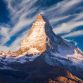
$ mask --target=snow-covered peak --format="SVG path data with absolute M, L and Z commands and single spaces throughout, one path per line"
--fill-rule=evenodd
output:
M 32 26 L 32 27 L 28 32 L 28 34 L 26 38 L 22 40 L 21 44 L 21 48 L 22 50 L 27 49 L 27 54 L 36 54 L 36 53 L 40 54 L 46 50 L 46 39 L 45 26 L 45 22 L 42 15 L 38 15 L 35 21 Z

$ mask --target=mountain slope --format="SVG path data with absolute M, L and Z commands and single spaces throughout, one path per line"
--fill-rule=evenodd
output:
M 12 63 L 10 64 L 13 69 L 6 69 L 0 70 L 0 82 L 5 83 L 28 83 L 26 82 L 33 83 L 68 83 L 66 82 L 71 83 L 83 83 L 83 81 L 74 75 L 70 73 L 70 72 L 63 68 L 58 66 L 51 66 L 46 63 L 44 59 L 44 55 L 38 57 L 32 62 L 28 62 L 27 64 L 27 62 L 22 64 L 18 63 Z M 14 69 L 16 70 L 13 70 Z

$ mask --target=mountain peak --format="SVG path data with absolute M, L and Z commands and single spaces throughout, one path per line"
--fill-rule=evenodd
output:
M 42 20 L 44 21 L 44 19 L 43 15 L 39 14 L 36 19 L 37 20 L 39 21 Z
M 44 19 L 42 15 L 38 15 L 35 21 L 32 25 L 32 27 L 28 32 L 28 33 L 27 37 L 22 40 L 21 44 L 21 48 L 22 50 L 27 49 L 27 53 L 30 54 L 38 54 L 36 53 L 40 54 L 46 50 L 46 36 L 45 27 L 46 21 L 45 23 Z
M 41 26 L 45 25 L 46 21 L 45 23 L 44 17 L 40 14 L 36 17 L 36 19 L 32 26 L 37 26 L 35 27 L 39 26 L 40 29 L 40 25 Z
M 41 15 L 38 15 L 36 19 L 32 25 L 31 29 L 28 31 L 28 35 L 21 41 L 21 49 L 23 52 L 27 52 L 27 54 L 34 54 L 32 55 L 37 54 L 41 54 L 47 50 L 48 49 L 55 50 L 55 52 L 60 44 L 62 45 L 60 46 L 65 46 L 66 48 L 66 44 L 65 44 L 63 39 L 60 37 L 54 34 L 54 31 L 53 33 L 52 28 L 49 22 L 45 17 L 40 14 Z

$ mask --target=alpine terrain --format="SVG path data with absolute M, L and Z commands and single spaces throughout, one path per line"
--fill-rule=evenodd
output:
M 66 40 L 57 35 L 53 32 L 52 27 L 47 19 L 47 18 L 40 14 L 41 15 L 38 15 L 36 19 L 31 28 L 26 35 L 26 37 L 22 39 L 21 43 L 20 44 L 20 49 L 14 52 L 0 52 L 0 83 L 83 83 L 83 54 L 79 48 L 74 44 L 74 42 Z

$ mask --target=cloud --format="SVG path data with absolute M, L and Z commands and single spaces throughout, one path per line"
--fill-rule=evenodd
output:
M 10 39 L 9 28 L 8 27 L 0 26 L 0 35 L 3 37 L 1 41 L 0 41 L 2 45 L 7 41 L 5 40 L 9 40 Z
M 69 33 L 70 32 L 77 27 L 83 25 L 83 21 L 78 21 L 80 22 L 73 22 L 63 23 L 59 26 L 56 26 L 58 27 L 53 29 L 53 30 L 56 34 Z
M 54 5 L 45 11 L 47 14 L 48 15 L 50 15 L 50 18 L 54 19 L 54 17 L 58 17 L 61 16 L 59 17 L 64 16 L 71 14 L 71 12 L 78 10 L 78 8 L 76 8 L 81 6 L 78 6 L 79 4 L 83 2 L 82 0 L 64 0 L 59 3 Z M 54 13 L 53 14 L 53 12 L 54 12 Z
M 30 25 L 30 23 L 32 23 L 34 19 L 33 18 L 31 19 L 23 19 L 18 21 L 15 25 L 10 33 L 12 35 L 19 31 L 20 30 L 24 28 L 24 26 Z
M 75 37 L 83 35 L 83 30 L 78 30 L 80 31 L 75 31 L 63 36 L 64 38 L 69 37 Z
M 7 47 L 9 46 L 5 46 L 1 45 L 0 48 L 1 51 L 9 51 L 9 50 L 11 51 L 15 51 L 19 49 L 20 47 L 21 40 L 26 36 L 27 35 L 25 35 L 27 31 L 23 33 L 22 33 L 19 38 L 16 39 L 11 45 L 12 46 Z
M 0 46 L 0 51 L 8 51 L 10 49 L 6 46 Z
M 0 29 L 0 34 L 5 36 L 9 34 L 9 28 L 1 26 Z
M 20 47 L 21 40 L 25 37 L 26 37 L 27 33 L 27 31 L 26 31 L 19 36 L 21 37 L 19 37 L 11 44 L 10 49 L 12 51 L 18 50 Z M 26 35 L 25 36 L 25 34 L 26 34 Z
M 19 33 L 20 30 L 23 30 L 24 26 L 25 27 L 31 26 L 30 25 L 33 21 L 35 17 L 35 14 L 33 18 L 33 15 L 31 18 L 27 18 L 27 16 L 29 16 L 33 14 L 33 12 L 34 14 L 37 9 L 36 7 L 32 8 L 32 7 L 35 3 L 37 0 L 34 0 L 33 2 L 29 0 L 20 0 L 20 2 L 18 2 L 15 0 L 5 0 L 9 10 L 11 17 L 10 16 L 11 20 L 11 21 L 13 25 L 13 26 L 10 27 L 12 28 L 7 27 L 7 28 L 5 27 L 4 29 L 4 24 L 1 28 L 1 31 L 0 32 L 2 32 L 1 35 L 5 38 L 2 38 L 1 44 L 3 45 L 5 43 L 10 40 L 12 40 L 10 38 L 15 35 L 16 35 L 16 33 L 21 35 L 23 33 Z M 8 29 L 9 31 L 6 30 Z M 5 42 L 2 42 L 3 41 Z
M 16 19 L 21 17 L 25 15 L 26 14 L 28 14 L 28 12 L 32 12 L 32 8 L 33 9 L 35 10 L 36 9 L 31 7 L 36 3 L 37 0 L 32 1 L 30 0 L 18 0 L 20 1 L 12 0 L 6 0 L 6 2 L 8 6 L 8 8 L 12 17 L 11 16 L 12 20 L 16 20 Z M 19 3 L 20 3 L 20 4 L 19 5 Z

